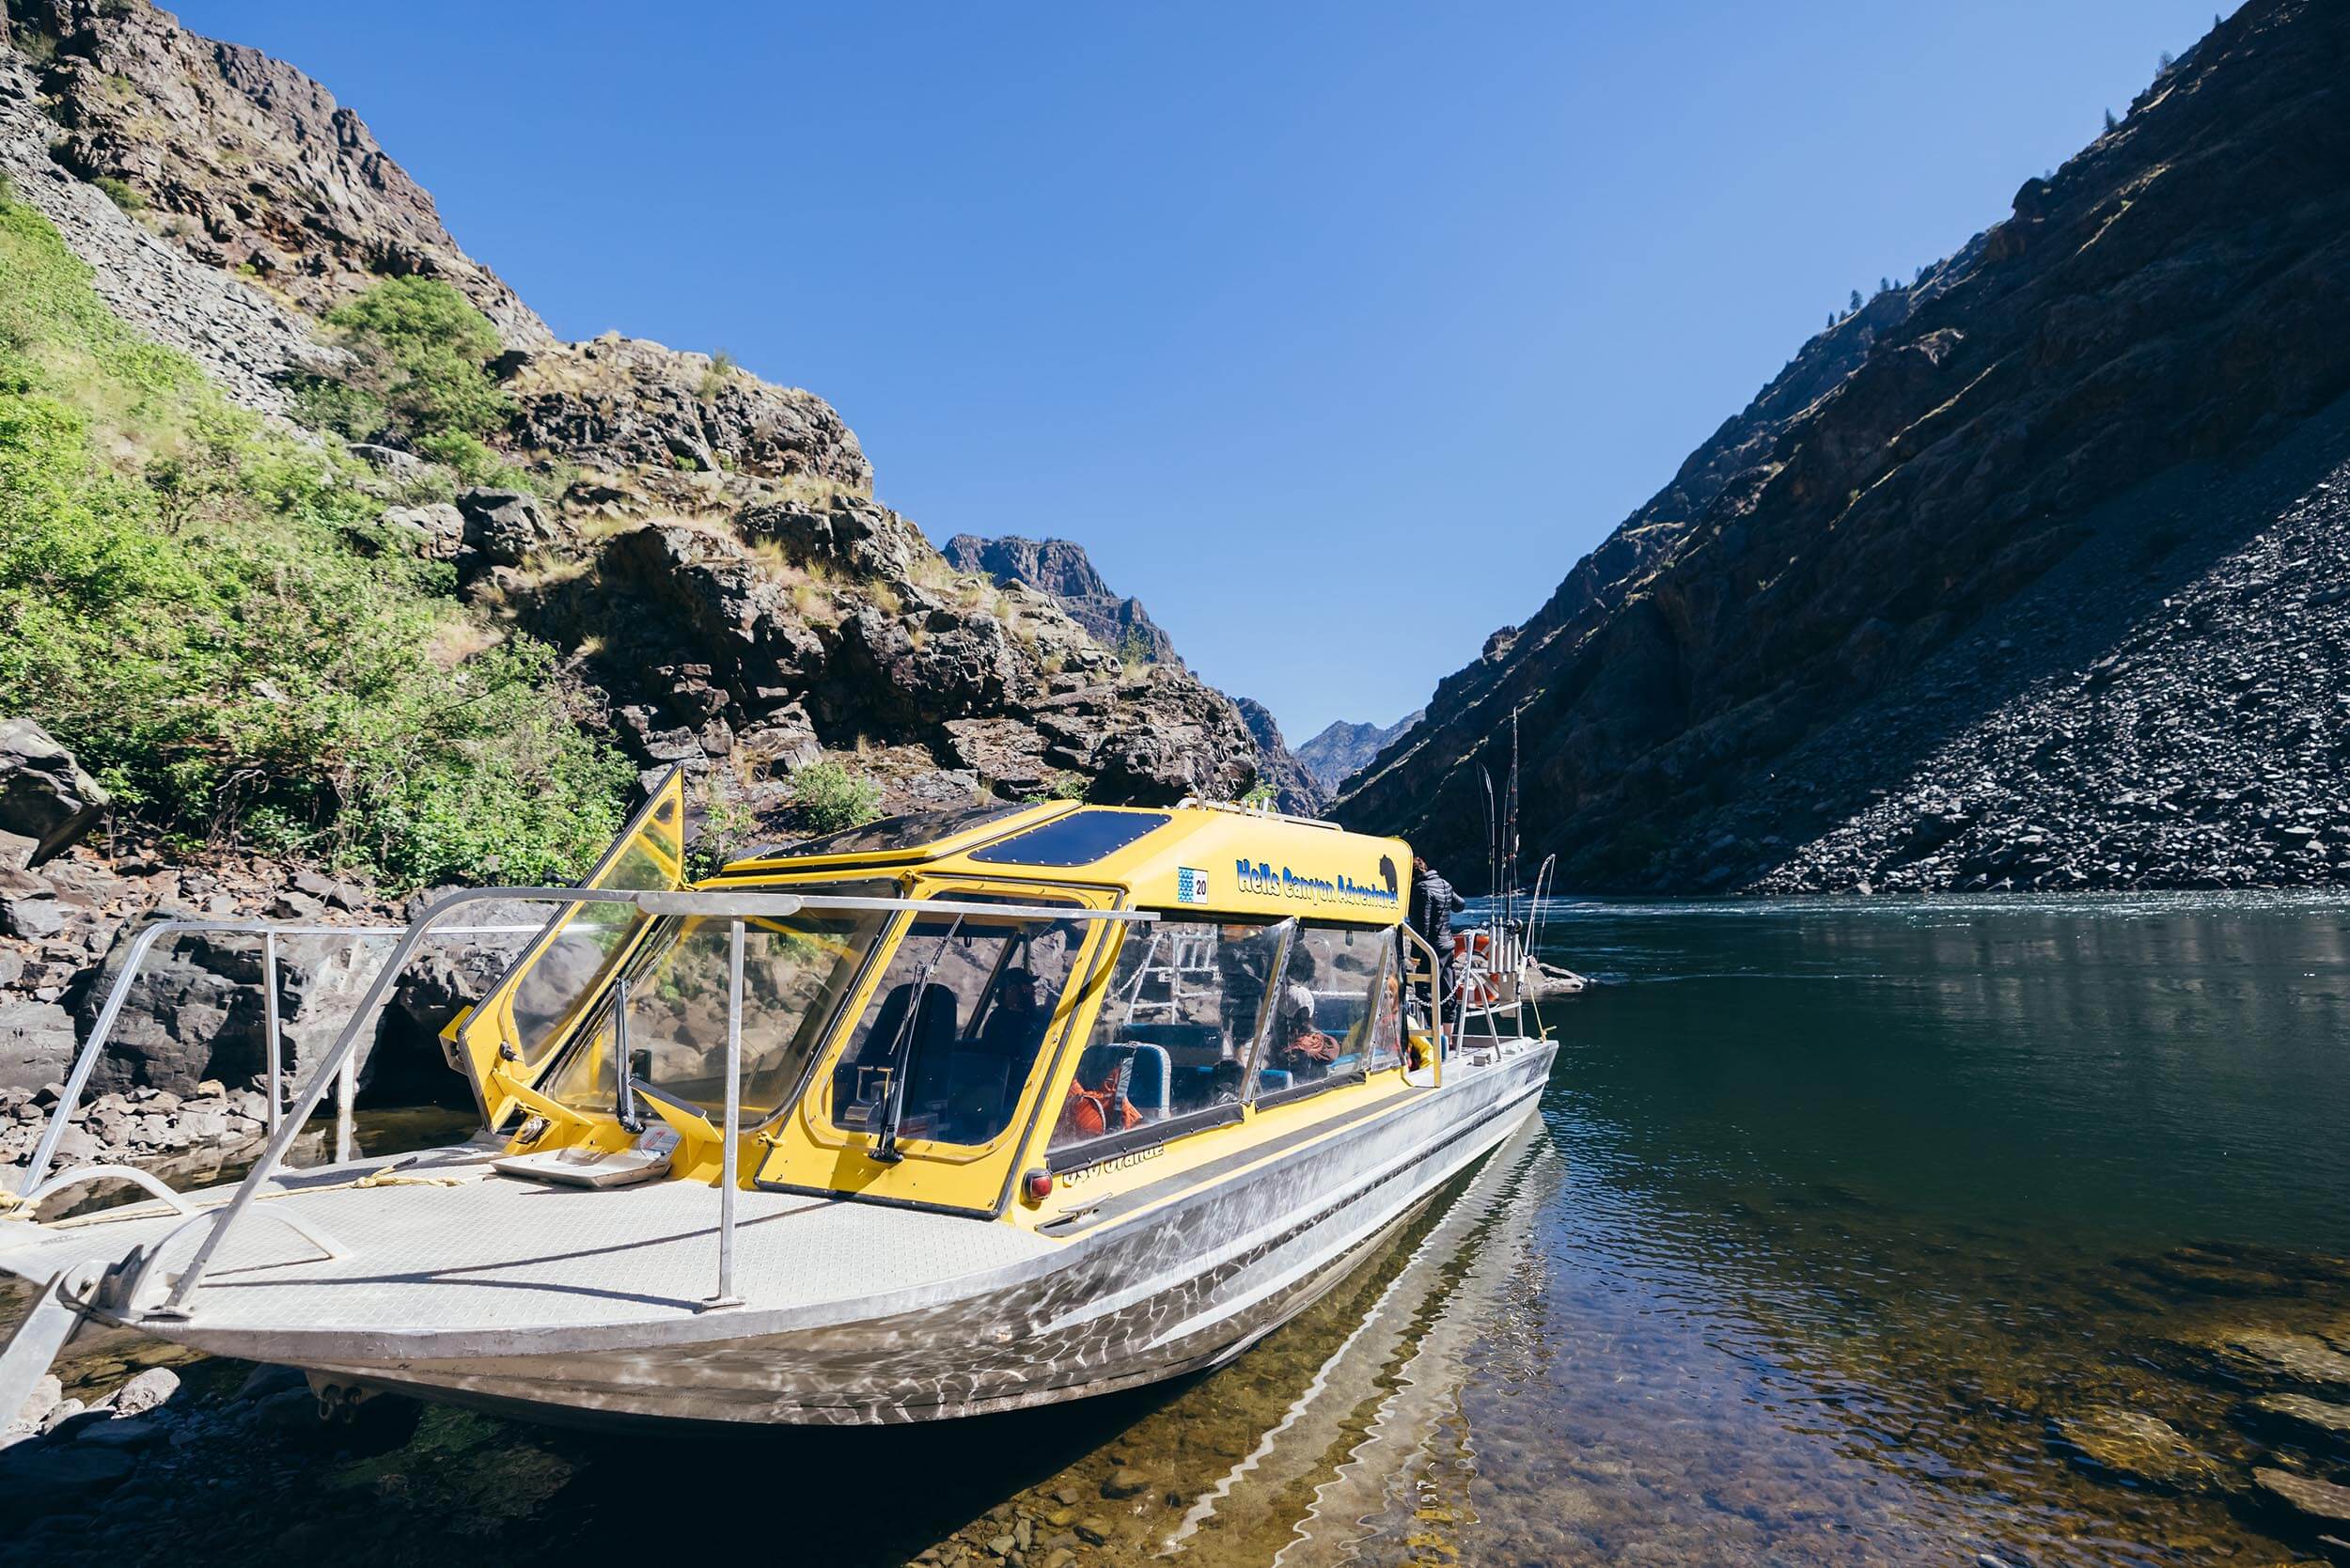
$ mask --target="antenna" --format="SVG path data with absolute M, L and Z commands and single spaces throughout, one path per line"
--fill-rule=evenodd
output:
M 1489 890 L 1498 886 L 1498 839 L 1494 788 L 1489 773 L 1480 763 L 1480 772 L 1485 789 L 1487 818 L 1487 837 Z
M 1505 894 L 1504 908 L 1505 929 L 1514 909 L 1514 892 L 1517 871 L 1520 745 L 1519 741 L 1519 706 L 1513 706 L 1512 713 L 1512 758 L 1506 794 L 1503 860 Z

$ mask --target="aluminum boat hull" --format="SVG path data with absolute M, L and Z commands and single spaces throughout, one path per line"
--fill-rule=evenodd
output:
M 634 1309 L 628 1319 L 492 1323 L 466 1288 L 490 1286 L 484 1271 L 389 1254 L 321 1281 L 300 1259 L 223 1275 L 185 1323 L 125 1311 L 110 1321 L 217 1355 L 299 1366 L 322 1380 L 564 1422 L 866 1425 L 964 1417 L 1105 1394 L 1220 1365 L 1310 1305 L 1398 1223 L 1533 1115 L 1556 1046 L 1531 1040 L 1483 1063 L 1448 1062 L 1443 1086 L 1411 1091 L 1279 1144 L 1234 1152 L 1230 1173 L 1194 1170 L 1123 1186 L 1047 1237 L 998 1224 L 838 1200 L 805 1200 L 773 1216 L 777 1249 L 742 1273 L 744 1306 L 696 1312 L 683 1284 L 614 1267 L 608 1292 Z M 830 1258 L 863 1245 L 900 1270 L 979 1231 L 1019 1238 L 1003 1256 L 942 1257 L 925 1277 L 872 1293 L 786 1301 L 761 1286 L 792 1267 L 794 1225 Z M 384 1305 L 379 1322 L 322 1326 L 302 1306 L 322 1290 L 367 1293 L 372 1284 Z M 166 1223 L 90 1226 L 85 1258 L 120 1256 L 126 1241 L 153 1246 Z M 40 1278 L 66 1260 L 54 1240 L 30 1258 L 0 1237 L 0 1266 Z M 308 1204 L 329 1224 L 337 1212 L 298 1193 L 265 1204 Z M 500 1202 L 519 1184 L 486 1183 Z M 462 1205 L 462 1192 L 431 1199 Z

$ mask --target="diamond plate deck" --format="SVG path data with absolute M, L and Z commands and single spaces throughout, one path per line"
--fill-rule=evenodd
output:
M 266 1198 L 228 1239 L 197 1296 L 196 1322 L 206 1333 L 265 1328 L 405 1336 L 623 1327 L 696 1316 L 715 1285 L 718 1195 L 703 1183 L 666 1182 L 603 1191 L 556 1187 L 490 1174 L 472 1150 L 445 1152 L 400 1173 L 462 1183 L 364 1187 L 347 1184 L 381 1161 L 294 1179 L 305 1190 Z M 1014 1227 L 880 1207 L 758 1192 L 738 1194 L 736 1291 L 755 1313 L 838 1304 L 937 1286 L 1050 1252 L 1053 1245 Z M 174 1215 L 48 1230 L 15 1247 L 0 1231 L 0 1265 L 38 1278 L 79 1258 L 119 1256 L 133 1245 L 154 1245 L 183 1222 Z M 341 1246 L 347 1255 L 330 1260 L 272 1215 L 291 1212 Z M 175 1238 L 158 1259 L 158 1280 L 183 1265 L 200 1239 L 191 1232 Z

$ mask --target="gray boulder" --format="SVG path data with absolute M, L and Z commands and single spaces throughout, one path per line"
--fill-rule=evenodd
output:
M 260 943 L 239 933 L 203 933 L 168 939 L 152 951 L 133 986 L 93 1075 L 91 1089 L 98 1093 L 147 1085 L 186 1094 L 206 1079 L 241 1084 L 261 1074 L 267 1061 Z M 284 1070 L 294 1074 L 321 1056 L 340 1030 L 384 955 L 382 942 L 357 946 L 337 938 L 289 937 L 279 943 L 278 987 Z M 92 1027 L 140 927 L 135 921 L 120 930 L 96 980 L 84 995 L 79 1023 L 83 1031 Z M 365 1082 L 371 1042 L 362 1046 L 359 1071 Z
M 0 1090 L 14 1089 L 35 1090 L 64 1075 L 72 1058 L 77 1043 L 73 1021 L 65 1009 L 54 1003 L 24 1000 L 0 1001 Z
M 446 503 L 433 503 L 425 505 L 386 509 L 381 522 L 386 530 L 404 541 L 416 553 L 439 559 L 454 559 L 465 546 L 466 521 L 456 506 Z
M 31 719 L 17 717 L 0 721 L 0 830 L 36 839 L 37 847 L 30 859 L 36 864 L 50 858 L 81 838 L 111 800 L 104 789 L 82 769 L 73 755 Z
M 554 547 L 557 537 L 548 523 L 536 497 L 525 492 L 477 487 L 460 493 L 455 502 L 463 523 L 463 541 L 486 560 L 496 565 L 520 566 L 526 558 Z

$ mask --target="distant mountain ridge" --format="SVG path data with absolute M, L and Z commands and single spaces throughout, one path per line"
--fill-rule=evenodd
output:
M 1484 830 L 1480 768 L 1505 765 L 1513 713 L 1524 737 L 1527 847 L 1559 853 L 1562 886 L 1627 892 L 2305 885 L 2350 880 L 2350 730 L 2339 693 L 2350 688 L 2350 7 L 2303 0 L 2252 0 L 2160 73 L 2118 123 L 2051 176 L 2024 181 L 2009 216 L 1907 288 L 1889 289 L 1814 338 L 1646 505 L 1572 571 L 1546 605 L 1438 685 L 1425 723 L 1386 746 L 1333 808 L 1349 825 L 1399 833 L 1465 864 Z
M 1167 634 L 1152 620 L 1138 598 L 1115 594 L 1081 545 L 1058 538 L 1040 541 L 1015 536 L 988 539 L 960 533 L 948 540 L 941 552 L 957 571 L 987 575 L 1002 587 L 1019 581 L 1054 597 L 1066 612 L 1107 649 L 1125 656 L 1180 666 L 1182 663 Z
M 1387 726 L 1335 720 L 1310 739 L 1294 748 L 1297 758 L 1325 795 L 1335 796 L 1348 778 L 1420 721 L 1426 711 L 1424 707 Z

